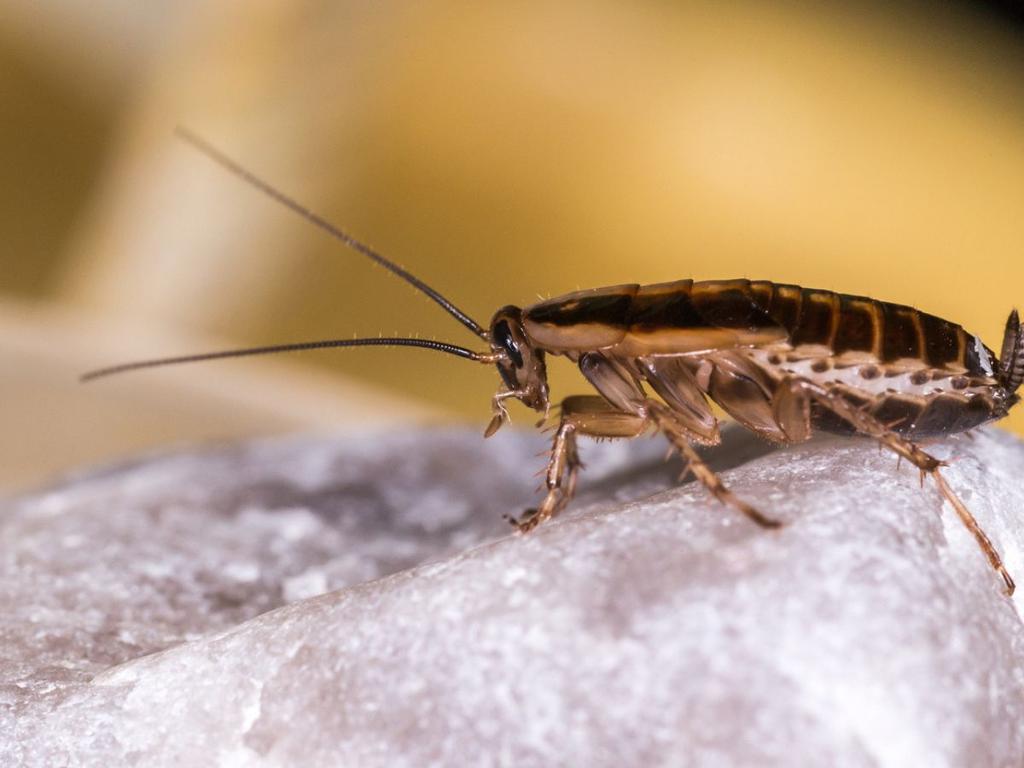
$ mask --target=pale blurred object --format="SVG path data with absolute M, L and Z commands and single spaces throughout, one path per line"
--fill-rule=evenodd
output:
M 154 66 L 175 43 L 176 30 L 201 4 L 196 0 L 151 0 L 141 3 L 130 0 L 62 0 L 58 3 L 37 2 L 33 0 L 3 0 L 0 16 L 0 35 L 7 46 L 17 49 L 22 56 L 31 58 L 52 75 L 73 83 L 84 97 L 100 103 L 115 104 L 123 101 L 145 85 Z
M 167 351 L 224 346 L 224 342 L 198 336 L 159 334 L 40 304 L 0 303 L 0 420 L 6 440 L 0 441 L 0 494 L 38 483 L 52 475 L 95 462 L 112 460 L 134 452 L 159 450 L 184 441 L 221 441 L 293 431 L 351 430 L 373 425 L 409 425 L 442 418 L 434 408 L 375 391 L 369 385 L 316 371 L 286 359 L 237 362 L 231 365 L 193 366 L 83 385 L 77 380 L 83 371 L 125 356 L 146 357 L 155 349 Z

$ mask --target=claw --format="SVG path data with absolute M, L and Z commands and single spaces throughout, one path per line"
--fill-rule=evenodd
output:
M 536 526 L 537 513 L 536 509 L 531 508 L 526 510 L 519 518 L 514 517 L 508 514 L 504 514 L 501 516 L 521 533 L 525 534 L 531 530 Z
M 747 509 L 746 514 L 759 525 L 767 529 L 778 529 L 784 526 L 782 521 L 765 515 L 756 509 L 747 505 Z

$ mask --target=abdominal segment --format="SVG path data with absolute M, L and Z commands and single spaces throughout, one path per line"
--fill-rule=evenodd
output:
M 881 365 L 924 368 L 991 377 L 995 354 L 959 325 L 910 307 L 864 297 L 771 282 L 742 279 L 695 282 L 689 279 L 644 286 L 629 284 L 576 292 L 527 307 L 523 313 L 524 329 L 537 346 L 556 353 L 581 353 L 600 350 L 624 359 L 658 355 L 692 354 L 784 344 L 790 348 L 813 349 L 821 355 L 875 361 Z

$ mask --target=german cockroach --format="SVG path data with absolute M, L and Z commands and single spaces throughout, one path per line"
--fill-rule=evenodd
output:
M 682 456 L 689 471 L 716 497 L 763 527 L 774 528 L 780 523 L 732 494 L 692 447 L 719 443 L 719 424 L 707 401 L 712 400 L 740 424 L 775 444 L 793 444 L 809 439 L 813 429 L 870 436 L 932 477 L 1012 594 L 1015 585 L 992 543 L 940 473 L 943 462 L 921 449 L 916 441 L 961 432 L 1004 417 L 1019 398 L 1016 393 L 1024 378 L 1024 337 L 1016 310 L 1008 318 L 1000 357 L 959 325 L 907 306 L 823 290 L 745 279 L 697 282 L 686 280 L 645 286 L 630 284 L 576 292 L 522 308 L 510 305 L 497 310 L 486 329 L 418 278 L 259 179 L 192 134 L 178 130 L 181 137 L 239 177 L 428 296 L 486 344 L 480 352 L 452 344 L 412 338 L 367 338 L 306 342 L 140 361 L 85 373 L 83 380 L 154 366 L 308 349 L 366 346 L 407 346 L 435 350 L 496 367 L 502 383 L 492 399 L 492 417 L 484 436 L 492 436 L 509 418 L 504 402 L 514 399 L 548 417 L 550 405 L 545 356 L 561 355 L 575 363 L 597 394 L 569 396 L 562 401 L 545 475 L 547 491 L 539 506 L 512 523 L 524 533 L 560 512 L 572 498 L 581 466 L 576 443 L 578 434 L 599 438 L 633 438 L 651 431 L 661 432 Z

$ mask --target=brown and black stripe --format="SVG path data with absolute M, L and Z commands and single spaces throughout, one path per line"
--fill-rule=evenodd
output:
M 866 297 L 764 281 L 731 281 L 706 283 L 706 290 L 713 295 L 719 292 L 750 296 L 750 300 L 787 331 L 792 346 L 813 345 L 827 348 L 836 356 L 851 352 L 868 353 L 883 364 L 906 359 L 915 360 L 935 369 L 952 368 L 980 376 L 992 375 L 982 363 L 974 338 L 959 325 L 908 306 L 876 300 Z M 986 349 L 990 361 L 995 357 Z
M 916 361 L 926 367 L 966 373 L 970 376 L 991 377 L 995 355 L 959 325 L 911 307 L 859 296 L 772 282 L 738 279 L 721 281 L 680 281 L 646 286 L 624 285 L 581 292 L 528 307 L 523 314 L 528 320 L 554 328 L 585 324 L 601 326 L 614 339 L 630 334 L 655 334 L 661 331 L 716 329 L 755 333 L 775 328 L 783 331 L 792 347 L 815 346 L 837 356 L 847 353 L 862 353 L 885 365 L 902 361 Z
M 972 375 L 990 376 L 992 372 L 984 368 L 974 336 L 968 335 L 960 325 L 910 307 L 859 296 L 761 281 L 750 282 L 750 293 L 761 307 L 788 330 L 792 345 L 810 344 L 826 347 L 836 356 L 851 352 L 868 353 L 882 363 L 893 363 L 899 360 L 916 360 L 931 368 L 964 370 Z M 995 356 L 986 349 L 989 361 Z

